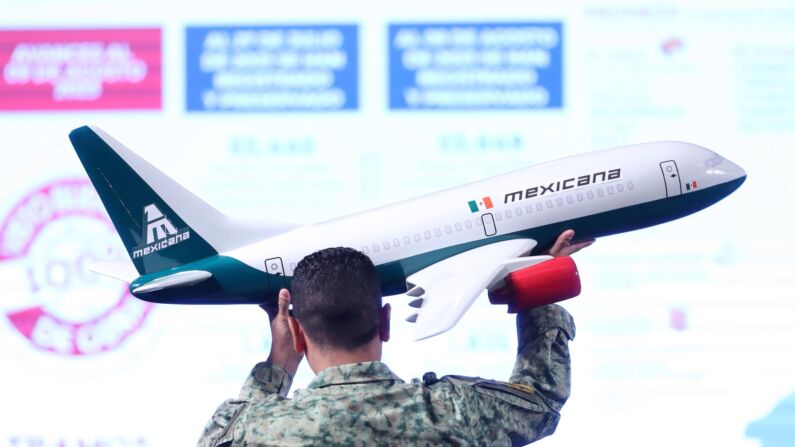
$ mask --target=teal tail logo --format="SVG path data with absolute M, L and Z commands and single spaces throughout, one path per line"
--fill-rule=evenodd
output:
M 190 239 L 190 229 L 187 228 L 178 230 L 172 223 L 160 210 L 155 204 L 150 204 L 145 207 L 143 212 L 144 216 L 144 233 L 141 240 L 146 240 L 146 244 L 134 248 L 130 255 L 134 259 L 149 255 L 162 249 L 176 245 L 186 240 Z

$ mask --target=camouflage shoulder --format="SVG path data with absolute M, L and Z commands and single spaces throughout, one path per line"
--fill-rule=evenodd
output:
M 220 405 L 207 424 L 198 443 L 198 447 L 223 447 L 230 446 L 233 440 L 233 430 L 235 423 L 248 405 L 246 401 L 234 399 L 229 399 Z
M 527 410 L 541 412 L 546 412 L 550 410 L 545 403 L 544 399 L 536 392 L 535 388 L 529 385 L 486 379 L 479 377 L 473 377 L 454 375 L 443 376 L 439 381 L 446 381 L 459 388 L 472 390 L 472 398 L 482 400 L 497 399 L 512 406 Z

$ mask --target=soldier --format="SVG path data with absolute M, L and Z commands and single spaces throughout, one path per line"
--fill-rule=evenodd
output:
M 509 382 L 459 376 L 446 376 L 439 379 L 431 372 L 406 384 L 381 361 L 382 343 L 389 339 L 390 306 L 382 305 L 379 282 L 372 262 L 364 255 L 352 249 L 332 248 L 311 254 L 298 264 L 292 282 L 293 316 L 287 312 L 292 296 L 285 288 L 280 292 L 277 309 L 266 308 L 271 319 L 272 343 L 269 359 L 253 368 L 238 397 L 222 403 L 204 429 L 198 446 L 320 445 L 512 445 L 529 443 L 553 433 L 559 420 L 559 412 L 570 392 L 570 368 L 568 342 L 576 335 L 572 317 L 560 306 L 550 305 L 517 314 L 518 354 Z M 296 390 L 292 399 L 286 399 L 293 377 L 304 354 L 316 376 L 306 390 Z M 566 230 L 548 253 L 556 256 L 573 254 L 593 241 L 570 244 L 574 231 Z

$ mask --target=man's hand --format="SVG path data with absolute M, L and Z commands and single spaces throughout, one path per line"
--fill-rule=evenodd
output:
M 573 244 L 571 242 L 575 234 L 574 230 L 569 229 L 560 234 L 553 246 L 545 253 L 554 257 L 569 256 L 577 252 L 586 247 L 590 246 L 594 241 L 593 239 L 580 242 Z
M 291 375 L 295 374 L 304 355 L 295 352 L 291 333 L 288 326 L 289 305 L 291 299 L 290 292 L 286 289 L 281 289 L 279 295 L 277 304 L 268 304 L 260 306 L 267 312 L 270 320 L 272 337 L 271 348 L 270 354 L 268 360 L 273 364 L 281 367 L 288 371 Z

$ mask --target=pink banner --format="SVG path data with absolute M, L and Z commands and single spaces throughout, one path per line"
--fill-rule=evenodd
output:
M 161 30 L 157 28 L 135 29 L 49 30 L 0 30 L 0 110 L 10 111 L 73 110 L 91 109 L 100 110 L 160 109 L 162 104 Z

